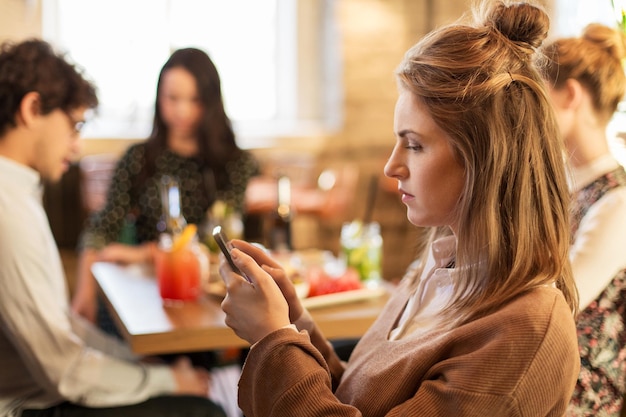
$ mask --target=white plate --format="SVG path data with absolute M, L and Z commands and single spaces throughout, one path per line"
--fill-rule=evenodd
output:
M 379 297 L 385 294 L 387 291 L 384 286 L 377 288 L 366 288 L 322 295 L 311 297 L 301 299 L 302 305 L 309 310 L 324 307 L 371 299 Z M 222 282 L 214 282 L 204 287 L 206 292 L 210 295 L 221 297 L 225 297 L 225 288 Z
M 376 298 L 385 294 L 386 290 L 382 287 L 378 288 L 366 288 L 335 293 L 328 294 L 305 298 L 301 300 L 304 307 L 309 310 L 317 308 L 348 303 L 358 301 Z

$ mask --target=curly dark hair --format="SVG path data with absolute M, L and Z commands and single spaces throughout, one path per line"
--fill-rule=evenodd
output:
M 95 108 L 98 104 L 98 100 L 95 86 L 83 76 L 83 71 L 67 60 L 63 54 L 55 52 L 50 44 L 42 40 L 36 39 L 30 39 L 18 43 L 12 42 L 5 42 L 0 47 L 0 135 L 4 134 L 9 128 L 17 126 L 15 117 L 24 96 L 30 92 L 38 92 L 41 98 L 40 112 L 45 115 L 57 109 L 67 112 L 80 107 Z

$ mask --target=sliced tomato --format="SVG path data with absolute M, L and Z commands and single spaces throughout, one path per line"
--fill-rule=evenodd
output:
M 309 292 L 309 297 L 322 295 L 353 290 L 362 288 L 362 283 L 360 282 L 358 274 L 356 270 L 352 268 L 348 268 L 345 273 L 339 276 L 332 276 L 328 274 L 321 268 L 312 268 L 309 272 L 307 277 L 310 285 Z

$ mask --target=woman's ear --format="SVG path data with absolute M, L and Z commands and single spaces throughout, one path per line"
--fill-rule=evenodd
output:
M 33 124 L 36 119 L 41 115 L 41 98 L 39 92 L 28 92 L 22 99 L 18 111 L 17 117 L 16 117 L 18 125 L 21 123 L 25 126 L 29 126 Z
M 571 78 L 567 79 L 563 88 L 565 95 L 565 102 L 566 108 L 570 109 L 574 109 L 580 106 L 583 99 L 584 91 L 582 84 L 578 80 Z

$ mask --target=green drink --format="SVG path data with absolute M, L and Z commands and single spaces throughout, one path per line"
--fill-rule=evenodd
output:
M 346 261 L 346 265 L 355 269 L 358 273 L 361 281 L 368 286 L 378 284 L 381 278 L 382 238 L 379 224 L 375 222 L 364 224 L 358 220 L 342 225 L 341 236 L 341 252 Z

